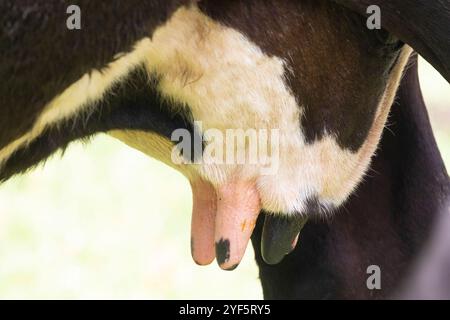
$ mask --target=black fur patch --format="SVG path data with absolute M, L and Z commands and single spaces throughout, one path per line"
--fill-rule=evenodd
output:
M 260 215 L 252 238 L 264 293 L 265 299 L 391 299 L 417 262 L 431 233 L 436 220 L 445 209 L 450 197 L 450 181 L 435 141 L 420 91 L 416 60 L 413 64 L 403 79 L 397 102 L 393 107 L 390 128 L 385 130 L 379 149 L 372 163 L 373 173 L 367 176 L 345 205 L 339 208 L 331 219 L 310 219 L 301 233 L 301 238 L 295 250 L 278 265 L 269 266 L 263 261 L 261 251 L 261 239 L 263 227 L 264 215 Z M 366 272 L 368 266 L 374 264 L 380 266 L 382 273 L 382 290 L 368 290 L 366 284 L 368 276 Z M 317 210 L 317 204 L 312 201 L 310 210 Z
M 85 110 L 93 110 L 85 114 L 79 114 L 72 118 L 49 128 L 41 135 L 27 146 L 23 146 L 14 153 L 0 170 L 0 181 L 6 180 L 15 174 L 22 172 L 44 160 L 59 149 L 64 150 L 71 141 L 87 138 L 97 133 L 113 130 L 137 130 L 156 133 L 170 140 L 173 131 L 180 128 L 188 130 L 193 138 L 199 135 L 193 126 L 191 119 L 192 117 L 187 110 L 184 114 L 173 113 L 171 106 L 161 98 L 156 90 L 157 79 L 151 79 L 143 67 L 132 71 L 128 78 L 117 84 L 108 92 L 103 100 L 97 102 L 95 106 L 90 106 Z
M 379 32 L 368 30 L 365 19 L 357 14 L 328 0 L 286 0 L 280 1 L 250 0 L 246 1 L 238 0 L 221 1 L 205 0 L 198 4 L 206 14 L 228 26 L 239 30 L 264 50 L 267 54 L 283 58 L 287 62 L 291 72 L 287 74 L 287 82 L 299 104 L 305 108 L 301 123 L 304 134 L 308 143 L 313 143 L 323 137 L 325 133 L 335 136 L 340 146 L 356 152 L 365 141 L 373 122 L 376 109 L 386 86 L 389 73 L 401 47 L 397 44 L 387 44 L 380 40 Z
M 147 0 L 107 1 L 73 0 L 50 1 L 44 0 L 1 0 L 0 5 L 0 49 L 1 53 L 0 66 L 0 97 L 1 105 L 0 128 L 0 149 L 4 147 L 30 130 L 42 110 L 54 97 L 91 70 L 100 69 L 113 60 L 114 55 L 130 51 L 136 42 L 145 37 L 150 37 L 154 29 L 166 21 L 171 14 L 181 5 L 190 2 L 186 0 Z M 78 5 L 81 9 L 82 30 L 68 30 L 66 26 L 67 10 L 68 5 Z
M 450 61 L 449 57 L 450 47 L 450 35 L 448 31 L 450 28 L 450 1 L 446 0 L 438 1 L 412 0 L 334 0 L 334 1 L 351 9 L 366 17 L 366 9 L 371 5 L 376 5 L 380 7 L 382 13 L 382 17 L 381 21 L 382 27 L 394 34 L 403 41 L 407 43 L 417 52 L 429 62 L 450 82 Z

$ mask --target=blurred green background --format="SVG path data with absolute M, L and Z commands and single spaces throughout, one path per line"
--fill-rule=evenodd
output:
M 36 298 L 79 299 L 109 298 L 116 299 L 261 299 L 262 295 L 252 251 L 249 246 L 243 262 L 235 272 L 223 272 L 214 264 L 207 267 L 196 266 L 190 256 L 190 219 L 192 200 L 189 186 L 185 178 L 173 170 L 105 135 L 100 135 L 89 144 L 73 143 L 62 159 L 59 154 L 28 175 L 13 179 L 0 187 L 0 299 L 32 299 Z M 422 84 L 437 139 L 446 163 L 450 166 L 450 86 L 427 64 L 421 61 L 420 66 Z

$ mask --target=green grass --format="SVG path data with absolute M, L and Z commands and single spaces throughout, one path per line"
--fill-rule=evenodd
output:
M 0 298 L 72 298 L 203 299 L 260 299 L 262 295 L 250 246 L 240 267 L 234 272 L 223 272 L 214 264 L 208 267 L 197 267 L 190 258 L 190 233 L 191 195 L 188 183 L 180 174 L 106 136 L 100 136 L 87 146 L 77 143 L 70 147 L 63 159 L 58 156 L 53 157 L 46 165 L 25 176 L 15 178 L 0 187 Z M 425 65 L 424 78 L 426 82 L 424 87 L 437 137 L 446 162 L 450 164 L 449 108 L 450 94 L 449 85 L 435 78 Z

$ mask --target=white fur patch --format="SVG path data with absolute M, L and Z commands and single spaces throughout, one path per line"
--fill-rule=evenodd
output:
M 310 145 L 306 145 L 299 121 L 303 110 L 287 86 L 284 75 L 287 69 L 284 61 L 276 57 L 269 57 L 256 45 L 236 30 L 224 26 L 207 17 L 194 7 L 180 7 L 168 22 L 157 29 L 152 36 L 139 42 L 134 51 L 113 62 L 103 73 L 95 72 L 82 78 L 49 104 L 30 132 L 0 151 L 0 164 L 21 146 L 31 142 L 47 127 L 72 115 L 80 113 L 87 102 L 100 99 L 113 83 L 120 80 L 135 66 L 144 62 L 149 73 L 158 75 L 161 80 L 158 90 L 167 99 L 180 103 L 190 110 L 195 120 L 201 121 L 206 129 L 212 128 L 224 131 L 228 129 L 280 129 L 280 159 L 279 170 L 276 175 L 263 175 L 258 165 L 201 165 L 182 167 L 173 165 L 170 160 L 171 145 L 168 140 L 151 134 L 128 131 L 113 131 L 112 135 L 132 146 L 178 169 L 191 179 L 201 177 L 216 186 L 233 179 L 252 179 L 256 181 L 263 208 L 274 213 L 285 213 L 304 212 L 308 197 L 317 196 L 322 203 L 337 206 L 344 202 L 364 176 L 378 143 L 397 89 L 403 69 L 411 50 L 405 49 L 390 80 L 384 95 L 378 106 L 376 118 L 367 140 L 357 154 L 340 148 L 333 136 L 326 136 L 320 141 Z

